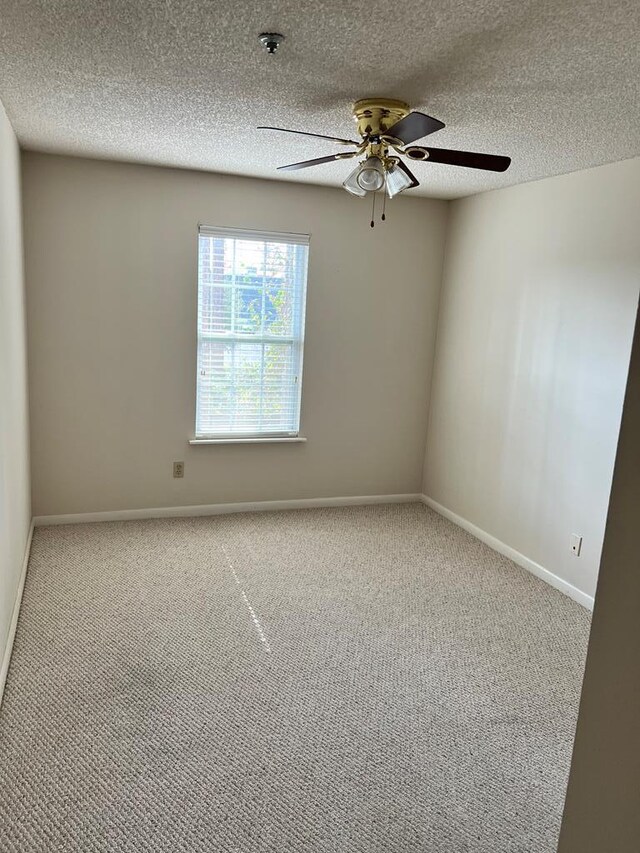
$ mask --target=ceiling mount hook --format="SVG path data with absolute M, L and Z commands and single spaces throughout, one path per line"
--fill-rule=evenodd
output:
M 274 55 L 281 44 L 285 39 L 284 35 L 277 33 L 261 33 L 259 36 L 259 40 L 266 50 L 269 55 Z

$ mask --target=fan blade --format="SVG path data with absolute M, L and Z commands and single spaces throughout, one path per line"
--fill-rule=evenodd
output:
M 356 151 L 352 152 L 346 152 L 327 156 L 310 160 L 300 162 L 278 167 L 278 170 L 288 170 L 290 171 L 302 169 L 321 164 L 349 158 L 355 156 L 359 152 Z
M 459 166 L 470 168 L 502 172 L 507 170 L 511 162 L 511 158 L 504 156 L 486 154 L 445 149 L 431 148 L 416 146 L 412 146 L 405 150 L 405 155 L 414 160 L 427 160 L 434 163 Z
M 265 126 L 258 126 L 257 129 L 264 129 L 290 133 L 328 140 L 337 144 L 354 145 L 359 145 L 360 143 L 356 141 L 336 137 L 301 131 L 275 127 Z
M 399 140 L 405 145 L 409 144 L 445 127 L 444 123 L 423 113 L 417 112 L 412 112 L 385 131 L 384 136 L 391 137 Z

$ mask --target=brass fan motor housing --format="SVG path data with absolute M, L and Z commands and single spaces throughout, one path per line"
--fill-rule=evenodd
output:
M 380 98 L 366 98 L 356 101 L 353 105 L 353 115 L 358 127 L 358 131 L 363 138 L 382 135 L 396 123 L 410 113 L 410 106 L 405 102 L 400 100 Z

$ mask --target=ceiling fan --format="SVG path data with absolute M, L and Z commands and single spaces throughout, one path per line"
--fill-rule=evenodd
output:
M 409 105 L 400 100 L 369 98 L 354 102 L 353 114 L 361 141 L 346 139 L 309 132 L 261 125 L 258 129 L 272 130 L 325 139 L 339 145 L 352 146 L 352 150 L 278 167 L 282 171 L 298 170 L 334 161 L 356 157 L 363 158 L 342 184 L 353 195 L 363 197 L 370 193 L 375 197 L 375 193 L 384 188 L 386 197 L 392 198 L 405 190 L 419 186 L 418 180 L 396 153 L 414 161 L 423 161 L 500 172 L 506 171 L 511 161 L 509 157 L 413 145 L 416 141 L 443 128 L 444 123 L 423 113 L 410 111 Z

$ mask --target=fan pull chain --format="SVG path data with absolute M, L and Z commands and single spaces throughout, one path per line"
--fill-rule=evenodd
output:
M 375 216 L 375 201 L 376 193 L 374 190 L 372 193 L 372 216 L 370 224 L 370 228 L 374 228 L 375 224 L 374 220 Z
M 383 195 L 383 206 L 382 211 L 381 220 L 384 221 L 386 220 L 386 216 L 385 212 L 386 204 L 387 193 L 385 187 Z

